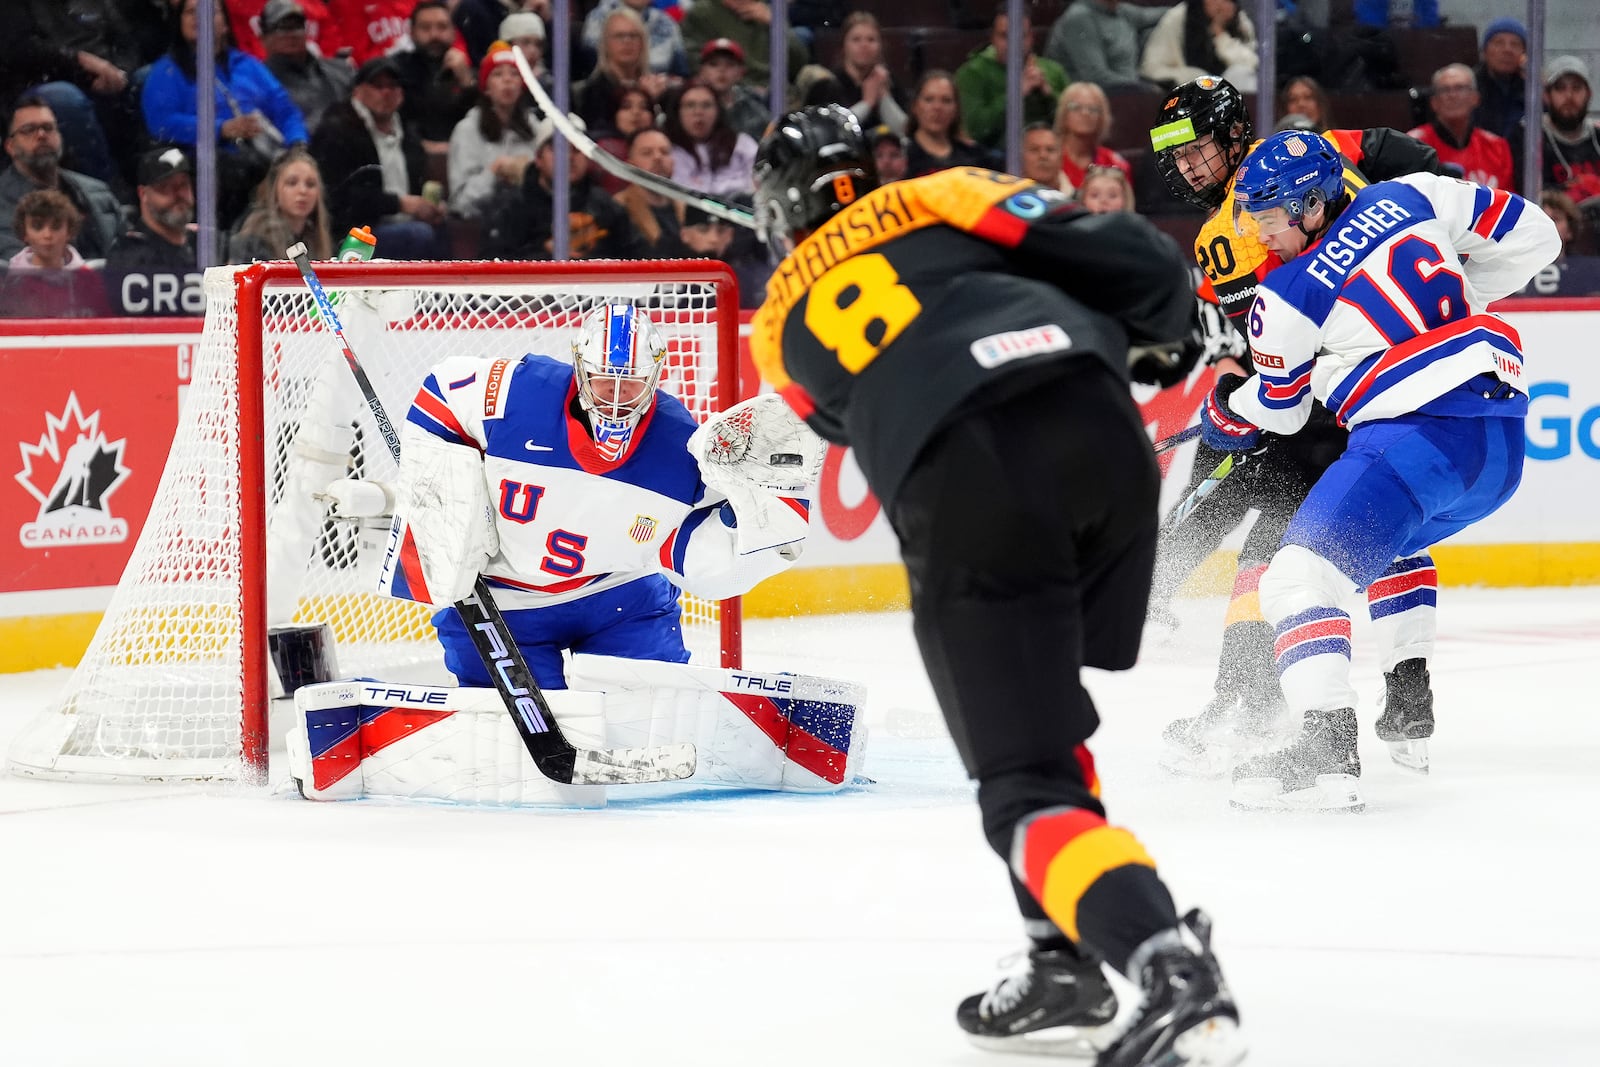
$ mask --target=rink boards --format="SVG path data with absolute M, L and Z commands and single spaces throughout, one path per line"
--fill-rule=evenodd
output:
M 0 535 L 0 670 L 15 671 L 74 663 L 86 646 L 136 540 L 165 461 L 201 323 L 195 319 L 0 322 L 0 420 L 16 443 L 5 449 L 12 477 L 0 479 L 5 529 Z M 1434 551 L 1442 584 L 1526 586 L 1600 583 L 1600 362 L 1594 355 L 1600 328 L 1600 298 L 1509 301 L 1498 310 L 1521 332 L 1532 384 L 1525 477 L 1517 495 L 1501 511 Z M 901 609 L 909 602 L 893 535 L 848 452 L 832 449 L 813 506 L 813 532 L 801 563 L 744 598 L 746 615 L 762 616 Z M 1191 423 L 1206 394 L 1207 380 L 1201 371 L 1189 381 L 1162 392 L 1136 392 L 1153 438 L 1160 439 Z M 59 499 L 68 450 L 82 440 L 92 453 L 87 483 L 74 486 L 85 505 L 63 509 Z M 1192 463 L 1192 444 L 1168 456 L 1164 504 L 1173 502 Z M 1229 543 L 1189 588 L 1200 593 L 1225 591 Z M 998 531 L 996 551 L 1029 535 L 1025 530 Z

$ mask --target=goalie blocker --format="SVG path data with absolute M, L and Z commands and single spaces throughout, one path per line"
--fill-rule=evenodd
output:
M 866 690 L 858 684 L 815 676 L 706 668 L 673 663 L 574 655 L 568 670 L 570 689 L 546 693 L 567 734 L 579 746 L 618 748 L 692 741 L 700 756 L 691 784 L 816 793 L 836 791 L 854 779 L 864 755 L 866 730 L 859 714 Z M 306 798 L 334 801 L 369 796 L 443 800 L 478 804 L 604 806 L 604 787 L 560 785 L 541 776 L 526 753 L 493 689 L 439 687 L 377 681 L 343 681 L 305 686 L 295 692 L 295 720 L 287 739 L 291 772 Z

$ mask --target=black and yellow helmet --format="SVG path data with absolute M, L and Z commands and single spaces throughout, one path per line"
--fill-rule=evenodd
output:
M 778 251 L 787 252 L 794 232 L 815 229 L 849 204 L 876 188 L 879 184 L 874 155 L 854 113 L 838 105 L 832 103 L 791 112 L 778 119 L 762 139 L 754 164 L 756 220 L 763 239 Z
M 1254 138 L 1253 127 L 1243 95 L 1230 83 L 1221 77 L 1205 76 L 1175 87 L 1165 100 L 1157 123 L 1149 132 L 1158 170 L 1172 195 L 1208 210 L 1218 209 L 1225 199 L 1228 180 L 1243 159 Z M 1221 177 L 1203 188 L 1196 189 L 1178 168 L 1174 155 L 1182 146 L 1203 138 L 1207 133 L 1212 135 L 1212 143 L 1222 162 Z

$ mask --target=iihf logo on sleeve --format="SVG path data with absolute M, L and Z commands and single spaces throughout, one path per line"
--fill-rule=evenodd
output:
M 22 524 L 19 533 L 23 548 L 45 549 L 58 546 L 118 543 L 128 538 L 128 522 L 111 514 L 106 501 L 131 472 L 121 464 L 126 438 L 110 442 L 99 426 L 100 411 L 84 416 L 75 394 L 70 392 L 64 410 L 59 416 L 46 412 L 46 431 L 36 444 L 20 443 L 22 468 L 14 478 L 41 506 L 35 521 Z

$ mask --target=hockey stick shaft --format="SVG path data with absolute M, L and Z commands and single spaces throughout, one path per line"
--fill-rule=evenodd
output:
M 1201 428 L 1198 424 L 1182 430 L 1154 444 L 1153 450 L 1156 455 L 1160 455 L 1169 450 L 1196 438 L 1201 432 Z
M 553 712 L 520 651 L 481 573 L 470 596 L 454 605 L 535 766 L 544 777 L 565 784 L 633 784 L 681 779 L 693 773 L 696 761 L 692 744 L 676 744 L 647 749 L 579 750 L 565 737 Z M 400 440 L 370 380 L 349 343 L 333 304 L 310 262 L 307 248 L 302 242 L 287 250 L 313 297 L 324 324 L 334 336 L 396 463 L 400 460 Z
M 603 149 L 577 127 L 556 106 L 542 86 L 518 46 L 512 48 L 515 63 L 526 85 L 540 109 L 567 141 L 588 159 L 617 178 L 636 184 L 660 195 L 699 208 L 708 214 L 752 230 L 757 228 L 754 214 L 743 208 L 693 190 L 622 160 Z
M 1253 453 L 1230 453 L 1208 474 L 1172 512 L 1162 526 L 1162 533 L 1167 534 L 1181 526 L 1194 512 L 1221 484 L 1230 474 L 1249 461 Z

